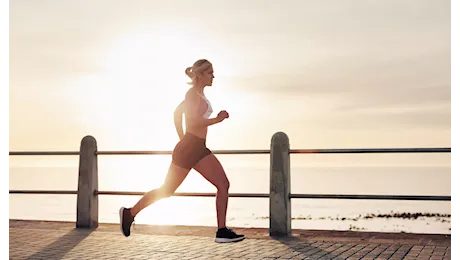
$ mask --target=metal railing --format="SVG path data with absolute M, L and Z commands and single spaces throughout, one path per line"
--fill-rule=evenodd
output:
M 288 198 L 300 199 L 298 198 L 307 199 L 347 199 L 370 200 L 413 200 L 436 201 L 451 201 L 451 196 L 443 196 L 403 195 L 345 195 L 323 194 L 290 194 Z M 9 190 L 9 194 L 36 194 L 73 195 L 78 194 L 78 191 L 74 190 Z M 145 194 L 145 192 L 126 191 L 94 191 L 93 195 L 111 195 L 134 196 L 141 196 Z M 270 197 L 268 193 L 230 193 L 228 197 L 251 198 L 268 198 Z M 182 192 L 176 192 L 171 196 L 186 197 L 215 197 L 215 193 Z
M 353 149 L 290 149 L 290 154 L 347 154 L 354 153 L 352 154 L 377 153 L 451 153 L 451 148 L 355 148 Z M 173 151 L 96 151 L 96 155 L 171 155 Z M 18 151 L 14 152 L 10 151 L 9 156 L 17 156 L 26 155 L 30 156 L 37 155 L 78 155 L 81 153 L 77 151 Z M 213 154 L 236 155 L 243 155 L 270 154 L 270 150 L 265 150 L 213 150 Z
M 349 194 L 345 195 L 331 194 L 294 194 L 290 192 L 290 154 L 353 154 L 376 153 L 451 153 L 451 148 L 386 148 L 342 149 L 290 149 L 288 136 L 278 131 L 272 138 L 271 149 L 267 150 L 214 150 L 213 154 L 242 155 L 270 154 L 270 193 L 230 193 L 228 197 L 253 198 L 270 198 L 270 235 L 291 235 L 290 199 L 347 199 L 370 200 L 413 200 L 436 201 L 451 201 L 451 196 L 411 195 L 357 195 Z M 98 151 L 96 140 L 90 136 L 85 136 L 81 143 L 80 151 L 10 151 L 9 156 L 59 156 L 76 155 L 80 157 L 78 190 L 9 190 L 9 194 L 50 194 L 77 195 L 77 227 L 98 227 L 98 195 L 124 195 L 143 196 L 145 192 L 123 191 L 100 191 L 97 187 L 97 156 L 102 155 L 170 155 L 173 151 Z M 216 193 L 198 193 L 176 192 L 171 196 L 196 197 L 214 197 Z

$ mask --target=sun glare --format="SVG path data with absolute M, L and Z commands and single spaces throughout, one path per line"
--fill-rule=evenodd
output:
M 109 98 L 101 98 L 100 101 L 112 107 L 117 107 L 111 123 L 105 119 L 106 128 L 116 124 L 119 115 L 131 110 L 129 117 L 131 122 L 142 122 L 142 127 L 145 131 L 139 129 L 138 140 L 128 140 L 126 145 L 132 147 L 136 142 L 145 143 L 148 135 L 155 136 L 155 147 L 161 149 L 171 149 L 177 140 L 172 118 L 172 113 L 177 104 L 183 100 L 186 91 L 189 86 L 185 83 L 189 80 L 184 72 L 186 67 L 191 66 L 196 59 L 207 58 L 214 64 L 216 72 L 216 84 L 218 89 L 209 91 L 214 102 L 224 104 L 226 100 L 233 98 L 231 89 L 222 82 L 218 75 L 229 75 L 232 71 L 231 61 L 220 54 L 215 42 L 202 40 L 203 38 L 197 31 L 190 31 L 177 26 L 169 25 L 150 30 L 135 31 L 121 36 L 115 40 L 107 50 L 104 65 L 104 77 L 110 80 L 110 89 L 123 89 L 123 91 L 106 91 Z M 119 106 L 120 102 L 124 106 Z
M 150 29 L 144 29 L 126 33 L 114 39 L 107 47 L 101 62 L 102 71 L 73 78 L 69 85 L 71 89 L 68 93 L 80 93 L 67 97 L 79 108 L 78 114 L 84 115 L 79 118 L 80 123 L 100 140 L 105 139 L 106 144 L 117 149 L 132 150 L 140 149 L 169 150 L 173 148 L 178 139 L 173 123 L 173 110 L 183 99 L 186 91 L 189 87 L 186 83 L 189 79 L 184 72 L 186 67 L 191 66 L 197 59 L 206 58 L 213 62 L 215 74 L 214 86 L 205 91 L 213 104 L 214 116 L 222 109 L 228 110 L 232 119 L 214 130 L 225 135 L 234 135 L 234 129 L 239 129 L 249 117 L 258 98 L 244 93 L 239 93 L 233 88 L 231 78 L 235 77 L 234 60 L 228 53 L 221 50 L 226 47 L 216 40 L 204 37 L 202 33 L 182 28 L 178 26 L 169 25 Z M 210 145 L 224 147 L 231 141 L 220 138 L 214 138 L 212 133 Z
M 109 78 L 112 84 L 111 88 L 125 90 L 110 93 L 111 97 L 103 100 L 108 103 L 112 102 L 114 107 L 118 107 L 120 113 L 129 111 L 129 122 L 137 123 L 137 136 L 132 136 L 125 142 L 126 147 L 134 147 L 150 141 L 149 136 L 155 137 L 154 143 L 155 149 L 171 149 L 171 146 L 177 139 L 172 123 L 172 113 L 176 105 L 182 100 L 187 87 L 185 83 L 187 79 L 183 72 L 185 68 L 191 61 L 191 55 L 186 47 L 193 45 L 193 40 L 177 28 L 171 26 L 149 31 L 139 31 L 128 33 L 117 38 L 107 50 L 104 65 L 104 77 Z M 113 123 L 107 122 L 109 126 L 115 126 L 120 118 L 114 115 Z M 110 131 L 116 131 L 113 127 Z M 131 127 L 129 124 L 124 127 Z M 119 106 L 120 102 L 123 106 Z
M 84 125 L 97 138 L 101 150 L 172 150 L 179 139 L 176 133 L 173 122 L 173 111 L 177 104 L 183 100 L 186 90 L 190 87 L 186 83 L 188 79 L 184 72 L 186 67 L 191 66 L 198 58 L 208 58 L 214 65 L 216 79 L 213 87 L 205 91 L 213 104 L 214 116 L 222 109 L 228 110 L 232 118 L 223 125 L 212 129 L 209 142 L 210 148 L 223 149 L 239 138 L 233 129 L 241 129 L 256 99 L 243 93 L 238 93 L 233 89 L 228 78 L 233 73 L 231 60 L 222 55 L 212 42 L 201 41 L 199 33 L 182 31 L 177 27 L 170 26 L 151 31 L 138 31 L 123 35 L 113 41 L 112 45 L 108 46 L 103 63 L 103 72 L 80 76 L 68 84 L 71 89 L 68 93 L 81 93 L 76 96 L 69 96 L 80 110 L 79 123 Z M 170 162 L 170 156 L 157 157 L 153 155 L 140 161 L 135 158 L 118 158 L 116 163 L 108 161 L 103 166 L 113 189 L 138 189 L 146 191 L 161 184 Z M 139 172 L 149 186 L 124 187 L 123 178 L 117 178 L 130 171 Z M 187 189 L 203 190 L 209 188 L 206 182 L 195 176 L 185 181 L 183 185 Z M 231 140 L 218 136 L 232 136 Z M 144 176 L 147 172 L 152 175 Z
M 228 75 L 232 73 L 230 62 L 214 47 L 212 42 L 202 41 L 199 33 L 187 31 L 175 26 L 165 26 L 156 29 L 136 31 L 120 36 L 107 48 L 102 65 L 104 70 L 99 74 L 80 77 L 72 83 L 74 88 L 80 88 L 81 93 L 92 93 L 89 97 L 77 99 L 89 103 L 82 106 L 92 118 L 82 118 L 84 123 L 99 130 L 98 140 L 104 138 L 109 146 L 119 147 L 120 150 L 172 150 L 178 139 L 173 123 L 173 111 L 177 104 L 182 101 L 189 86 L 185 83 L 189 81 L 184 72 L 186 67 L 191 66 L 197 59 L 207 58 L 215 65 L 216 75 L 216 89 L 212 88 L 207 93 L 216 105 L 215 114 L 224 109 L 237 113 L 236 106 L 229 100 L 235 98 L 230 87 L 220 80 L 219 75 Z M 160 186 L 170 163 L 170 156 L 157 157 L 153 155 L 140 161 L 133 158 L 125 158 L 115 163 L 106 162 L 104 168 L 113 189 L 146 190 Z M 206 181 L 193 175 L 182 184 L 186 190 L 194 189 L 200 191 L 210 188 Z M 147 176 L 138 176 L 145 179 L 143 184 L 125 184 L 120 176 L 133 171 Z M 147 218 L 152 217 L 147 209 L 145 213 Z M 163 202 L 155 207 L 167 207 Z M 168 219 L 156 219 L 156 221 L 163 222 Z

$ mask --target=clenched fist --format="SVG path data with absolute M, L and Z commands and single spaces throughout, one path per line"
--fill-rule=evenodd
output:
M 223 110 L 219 112 L 217 116 L 217 118 L 221 121 L 222 121 L 227 118 L 229 118 L 229 115 L 227 111 Z

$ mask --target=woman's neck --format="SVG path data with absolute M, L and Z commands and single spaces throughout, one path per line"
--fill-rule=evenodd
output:
M 193 86 L 193 87 L 198 93 L 203 94 L 204 94 L 204 86 Z

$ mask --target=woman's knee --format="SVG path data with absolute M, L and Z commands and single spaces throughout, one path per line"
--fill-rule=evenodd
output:
M 230 183 L 228 179 L 226 177 L 224 180 L 220 182 L 217 186 L 218 191 L 221 191 L 228 192 L 230 185 Z
M 175 190 L 165 185 L 164 185 L 159 188 L 159 190 L 161 195 L 159 195 L 163 198 L 167 198 L 170 197 L 174 194 Z

